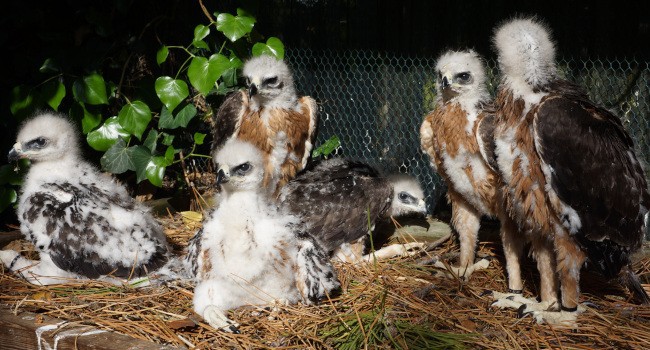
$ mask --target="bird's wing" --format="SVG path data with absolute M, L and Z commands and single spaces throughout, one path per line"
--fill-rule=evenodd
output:
M 306 302 L 314 304 L 319 302 L 334 291 L 340 287 L 335 271 L 326 252 L 316 244 L 312 237 L 305 233 L 299 233 L 298 245 L 298 249 L 296 261 L 297 268 L 296 273 L 296 284 L 298 289 Z
M 283 204 L 288 206 L 292 212 L 300 216 L 308 225 L 310 233 L 320 242 L 326 250 L 331 252 L 343 243 L 355 241 L 373 229 L 376 220 L 384 215 L 390 206 L 393 193 L 392 187 L 386 178 L 377 177 L 376 170 L 361 163 L 346 163 L 346 164 L 327 171 L 321 171 L 317 165 L 313 172 L 307 172 L 296 178 L 283 189 L 281 197 Z
M 24 227 L 37 247 L 50 255 L 53 261 L 59 268 L 91 278 L 109 274 L 124 278 L 141 276 L 163 265 L 167 260 L 167 247 L 162 230 L 154 218 L 132 200 L 127 200 L 118 193 L 112 193 L 90 185 L 65 183 L 44 183 L 40 189 L 26 198 L 22 221 Z
M 427 154 L 430 158 L 432 167 L 436 170 L 437 166 L 435 147 L 433 143 L 434 133 L 432 124 L 432 120 L 435 116 L 436 110 L 434 110 L 425 117 L 421 125 L 420 130 L 420 136 L 421 148 L 423 152 Z
M 212 136 L 213 136 L 211 153 L 213 154 L 225 144 L 227 140 L 234 136 L 240 126 L 245 113 L 248 109 L 248 97 L 245 91 L 237 91 L 228 95 L 219 108 L 213 119 Z
M 496 146 L 494 136 L 494 131 L 496 124 L 496 118 L 494 114 L 488 113 L 484 113 L 479 118 L 476 130 L 476 137 L 479 147 L 480 153 L 486 163 L 493 171 L 498 172 L 498 167 L 496 155 Z
M 193 278 L 198 278 L 199 258 L 199 254 L 201 250 L 203 234 L 203 227 L 196 232 L 196 234 L 188 241 L 187 252 L 183 259 L 184 267 L 189 275 Z
M 308 121 L 307 134 L 304 140 L 300 140 L 305 144 L 302 159 L 302 168 L 304 168 L 311 156 L 313 145 L 316 140 L 318 129 L 318 106 L 315 100 L 309 96 L 300 97 L 299 104 L 301 105 L 303 118 Z
M 641 228 L 644 214 L 642 209 L 650 204 L 646 181 L 643 172 L 634 152 L 633 141 L 624 129 L 619 119 L 605 109 L 595 106 L 579 94 L 553 94 L 543 100 L 538 108 L 535 120 L 535 140 L 547 179 L 561 201 L 577 212 L 581 222 L 580 235 L 592 241 L 610 240 L 623 247 L 638 247 L 641 242 L 643 235 Z M 573 212 L 564 208 L 557 214 L 565 224 Z

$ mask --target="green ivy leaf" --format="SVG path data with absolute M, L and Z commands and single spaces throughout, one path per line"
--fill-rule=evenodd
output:
M 233 52 L 231 52 L 231 56 L 229 58 L 230 64 L 230 68 L 234 69 L 238 69 L 242 67 L 243 67 L 243 61 Z
M 157 51 L 156 55 L 156 59 L 157 63 L 159 66 L 167 60 L 169 53 L 169 49 L 167 46 L 163 46 Z
M 326 157 L 328 156 L 336 150 L 340 145 L 341 144 L 339 139 L 337 136 L 333 136 L 330 138 L 322 144 L 316 149 L 312 152 L 312 157 L 317 157 L 321 155 L 325 156 Z
M 208 45 L 205 41 L 201 40 L 197 40 L 199 41 L 193 41 L 192 44 L 194 47 L 202 49 L 209 50 L 209 46 Z
M 46 103 L 53 109 L 57 111 L 60 104 L 63 99 L 66 95 L 66 90 L 64 84 L 58 79 L 53 79 L 44 84 L 41 92 L 41 96 Z
M 158 122 L 158 128 L 161 129 L 174 129 L 177 127 L 175 123 L 174 118 L 172 114 L 166 107 L 162 107 L 160 115 Z
M 125 131 L 129 132 L 134 135 L 139 139 L 141 139 L 142 135 L 147 127 L 152 117 L 152 115 L 148 105 L 141 101 L 137 100 L 138 101 L 130 102 L 123 107 L 118 114 L 118 121 Z
M 12 188 L 2 187 L 0 187 L 0 212 L 4 211 L 6 209 L 11 205 L 17 201 L 17 195 L 16 191 Z
M 191 120 L 197 115 L 197 111 L 196 107 L 192 104 L 188 104 L 179 111 L 175 119 L 175 125 L 178 127 L 186 128 Z
M 107 150 L 100 160 L 101 165 L 103 169 L 114 174 L 119 174 L 131 170 L 137 170 L 131 156 L 131 152 L 126 146 L 124 139 L 119 139 L 116 143 Z
M 154 185 L 161 188 L 165 172 L 167 160 L 163 157 L 157 156 L 156 157 L 152 157 L 151 161 L 147 164 L 146 171 L 146 176 L 149 181 Z
M 100 151 L 106 151 L 116 144 L 116 143 L 124 138 L 129 139 L 130 133 L 124 130 L 118 121 L 118 117 L 111 117 L 106 120 L 102 126 L 95 130 L 88 133 L 87 138 L 88 144 L 94 149 Z
M 70 110 L 70 114 L 74 119 L 81 120 L 82 128 L 82 133 L 87 134 L 101 124 L 102 118 L 101 113 L 93 113 L 89 111 L 84 104 L 79 102 L 75 101 L 73 105 Z
M 161 144 L 168 146 L 171 146 L 175 137 L 175 135 L 168 134 L 166 133 L 162 133 L 163 137 Z
M 50 58 L 47 58 L 39 69 L 40 72 L 45 74 L 52 73 L 58 73 L 62 70 L 61 69 L 60 65 Z
M 0 167 L 0 186 L 9 184 L 14 185 L 19 185 L 22 181 L 22 177 L 20 173 L 14 171 L 14 164 L 6 164 L 1 166 Z
M 159 187 L 162 186 L 162 181 L 164 177 L 165 169 L 170 163 L 165 157 L 157 156 L 152 156 L 151 152 L 145 146 L 136 146 L 129 148 L 129 154 L 134 164 L 138 183 L 147 178 L 152 184 Z
M 173 111 L 189 94 L 188 86 L 184 81 L 175 79 L 168 76 L 160 77 L 155 81 L 155 90 L 159 98 L 170 111 Z
M 206 136 L 206 134 L 196 132 L 193 136 L 194 142 L 194 143 L 198 145 L 202 145 Z
M 200 24 L 195 27 L 194 32 L 194 37 L 193 41 L 200 41 L 202 40 L 210 34 L 210 28 L 204 25 Z
M 128 148 L 128 154 L 134 165 L 138 183 L 142 181 L 147 178 L 146 171 L 148 165 L 152 157 L 152 153 L 149 148 L 142 145 L 139 145 Z
M 175 117 L 169 111 L 169 110 L 163 107 L 161 111 L 158 127 L 162 129 L 175 129 L 179 127 L 185 128 L 193 118 L 197 115 L 197 111 L 196 107 L 192 104 L 188 104 L 181 109 Z
M 197 56 L 192 59 L 188 68 L 187 74 L 190 82 L 201 94 L 206 95 L 210 90 L 218 77 L 214 75 L 214 70 L 210 70 L 208 58 Z
M 106 85 L 103 77 L 96 73 L 83 77 L 83 79 L 77 79 L 73 85 L 73 95 L 78 101 L 92 105 L 108 104 Z
M 226 87 L 230 88 L 234 87 L 238 87 L 239 84 L 238 79 L 238 74 L 236 69 L 231 68 L 226 71 L 222 76 L 223 83 L 224 83 Z
M 35 97 L 32 93 L 32 90 L 26 86 L 22 85 L 13 88 L 11 94 L 11 100 L 10 109 L 11 113 L 15 116 L 23 117 L 29 115 L 34 109 L 34 105 Z
M 253 17 L 244 15 L 240 16 L 241 15 L 236 16 L 226 13 L 222 13 L 218 15 L 216 23 L 217 23 L 217 30 L 223 33 L 230 41 L 234 42 L 240 38 L 251 32 L 254 25 L 256 21 Z
M 204 57 L 194 57 L 189 65 L 187 74 L 191 84 L 200 92 L 204 95 L 207 95 L 208 93 L 215 85 L 216 80 L 230 67 L 230 60 L 222 54 L 214 54 L 208 59 Z
M 285 53 L 284 46 L 280 39 L 275 37 L 271 37 L 264 43 L 255 43 L 252 49 L 253 56 L 268 55 L 274 56 L 278 59 L 283 59 Z
M 146 138 L 143 142 L 143 146 L 147 147 L 153 154 L 156 150 L 157 146 L 157 141 L 159 134 L 157 130 L 155 129 L 151 129 L 148 134 Z
M 173 146 L 169 145 L 165 153 L 165 158 L 167 161 L 167 166 L 172 165 L 173 163 L 176 151 Z

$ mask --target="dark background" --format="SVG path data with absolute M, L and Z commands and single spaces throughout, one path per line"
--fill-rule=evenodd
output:
M 650 1 L 597 1 L 575 0 L 526 1 L 504 0 L 479 1 L 439 0 L 307 0 L 227 1 L 205 0 L 204 4 L 211 13 L 215 11 L 234 13 L 237 7 L 245 8 L 257 17 L 256 31 L 266 36 L 277 36 L 290 48 L 331 49 L 335 50 L 360 49 L 394 52 L 406 55 L 433 56 L 448 48 L 471 47 L 486 57 L 492 57 L 490 38 L 493 28 L 502 21 L 517 15 L 537 15 L 550 25 L 557 41 L 559 55 L 580 58 L 610 57 L 648 59 L 650 51 Z M 0 83 L 0 108 L 5 127 L 10 114 L 8 108 L 11 88 L 19 84 L 39 84 L 46 77 L 37 70 L 47 57 L 59 57 L 67 72 L 83 74 L 96 68 L 108 79 L 119 80 L 125 56 L 135 51 L 151 61 L 161 44 L 188 44 L 195 25 L 208 22 L 197 0 L 121 0 L 103 1 L 71 0 L 49 1 L 5 1 L 0 16 L 0 45 L 4 52 L 2 79 Z M 155 63 L 148 62 L 147 68 L 157 74 Z M 147 70 L 129 74 L 148 74 Z
M 581 59 L 598 58 L 636 59 L 643 62 L 650 58 L 650 1 L 600 1 L 573 0 L 527 1 L 505 0 L 477 1 L 443 0 L 292 0 L 224 0 L 203 0 L 210 14 L 216 11 L 234 13 L 239 6 L 256 15 L 255 37 L 279 37 L 288 49 L 301 48 L 336 50 L 369 50 L 396 53 L 408 56 L 433 57 L 450 48 L 472 47 L 487 58 L 494 58 L 490 41 L 493 28 L 503 21 L 518 15 L 536 15 L 550 25 L 557 43 L 559 56 Z M 155 52 L 163 45 L 189 45 L 195 25 L 209 23 L 198 0 L 60 0 L 56 1 L 36 0 L 32 1 L 4 1 L 0 15 L 0 46 L 3 52 L 0 83 L 0 164 L 6 163 L 6 153 L 13 143 L 19 120 L 10 113 L 11 89 L 18 85 L 37 86 L 53 75 L 38 70 L 46 58 L 53 58 L 62 69 L 68 82 L 94 71 L 100 72 L 106 80 L 117 82 L 125 78 L 125 86 L 134 90 L 162 74 L 175 74 L 185 57 L 172 55 L 161 68 L 155 63 Z M 118 100 L 106 107 L 104 118 L 114 115 L 121 105 Z M 100 154 L 89 152 L 89 157 L 96 160 Z M 246 48 L 245 38 L 239 45 Z

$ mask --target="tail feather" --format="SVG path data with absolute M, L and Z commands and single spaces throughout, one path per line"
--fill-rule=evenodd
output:
M 642 286 L 638 277 L 632 270 L 629 265 L 627 265 L 621 269 L 619 276 L 619 281 L 621 285 L 629 289 L 629 290 L 633 295 L 636 301 L 642 304 L 646 305 L 650 305 L 650 297 Z

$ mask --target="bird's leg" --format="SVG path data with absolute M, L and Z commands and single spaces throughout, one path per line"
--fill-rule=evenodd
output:
M 498 293 L 493 293 L 493 297 L 497 300 L 492 306 L 517 309 L 520 316 L 539 311 L 554 310 L 558 309 L 557 290 L 557 278 L 555 274 L 555 263 L 552 244 L 545 237 L 540 237 L 532 240 L 532 249 L 540 276 L 541 292 L 540 290 L 541 303 L 534 299 L 528 299 L 521 296 L 521 291 L 512 288 L 517 288 L 517 284 L 509 281 L 509 285 L 512 290 L 508 294 Z M 519 269 L 512 266 L 513 272 Z M 507 243 L 504 242 L 504 248 Z
M 478 238 L 478 233 L 480 226 L 481 215 L 476 210 L 472 208 L 459 196 L 449 192 L 452 203 L 452 224 L 459 237 L 460 247 L 460 255 L 458 267 L 447 265 L 440 261 L 437 261 L 434 266 L 446 270 L 451 273 L 443 273 L 444 276 L 453 278 L 458 277 L 465 278 L 469 278 L 474 271 L 485 269 L 489 266 L 489 261 L 485 258 L 475 263 L 476 249 Z
M 475 259 L 475 254 L 478 238 L 478 233 L 480 226 L 480 216 L 474 209 L 469 207 L 466 203 L 451 196 L 452 200 L 452 224 L 455 230 L 458 232 L 460 245 L 460 250 L 459 267 L 463 269 L 473 264 Z
M 508 293 L 521 294 L 523 287 L 523 283 L 521 273 L 521 261 L 523 254 L 525 241 L 524 237 L 519 236 L 516 225 L 507 215 L 500 215 L 501 229 L 500 235 L 502 240 L 503 249 L 505 257 L 508 282 Z
M 13 272 L 21 276 L 29 282 L 38 285 L 47 285 L 67 283 L 72 279 L 77 279 L 75 275 L 63 270 L 56 266 L 47 254 L 40 254 L 41 261 L 35 261 L 24 258 L 18 252 L 11 250 L 0 250 L 0 259 L 7 268 Z
M 387 246 L 363 256 L 362 259 L 364 261 L 371 262 L 375 260 L 373 259 L 382 260 L 389 259 L 398 256 L 410 256 L 418 253 L 425 248 L 426 244 L 422 242 L 409 242 L 411 243 L 399 244 L 394 244 Z
M 508 293 L 492 292 L 492 296 L 496 300 L 491 306 L 502 308 L 509 308 L 518 309 L 521 305 L 535 303 L 537 302 L 533 299 L 527 299 L 522 296 L 523 287 L 523 283 L 521 275 L 521 259 L 523 255 L 524 244 L 525 242 L 524 237 L 520 236 L 516 225 L 505 212 L 501 212 L 499 216 L 501 224 L 501 230 L 500 232 L 505 259 L 508 281 Z
M 238 327 L 240 325 L 236 323 L 225 316 L 224 312 L 217 307 L 213 305 L 208 305 L 203 312 L 203 317 L 206 322 L 211 326 L 216 329 L 232 333 L 240 334 Z
M 587 256 L 580 249 L 570 236 L 566 230 L 558 225 L 554 239 L 555 259 L 552 265 L 553 271 L 557 271 L 559 275 L 561 296 L 561 305 L 557 304 L 557 276 L 553 274 L 546 279 L 553 278 L 553 282 L 550 287 L 545 288 L 545 283 L 550 284 L 542 279 L 542 304 L 548 305 L 548 308 L 528 307 L 520 309 L 520 315 L 524 316 L 530 314 L 539 323 L 545 323 L 562 326 L 577 327 L 576 319 L 578 314 L 583 313 L 586 308 L 578 303 L 579 293 L 579 278 L 580 270 Z M 545 273 L 540 269 L 540 276 L 551 275 L 551 273 Z M 546 296 L 545 302 L 545 294 L 551 294 Z M 553 288 L 553 290 L 544 290 Z

